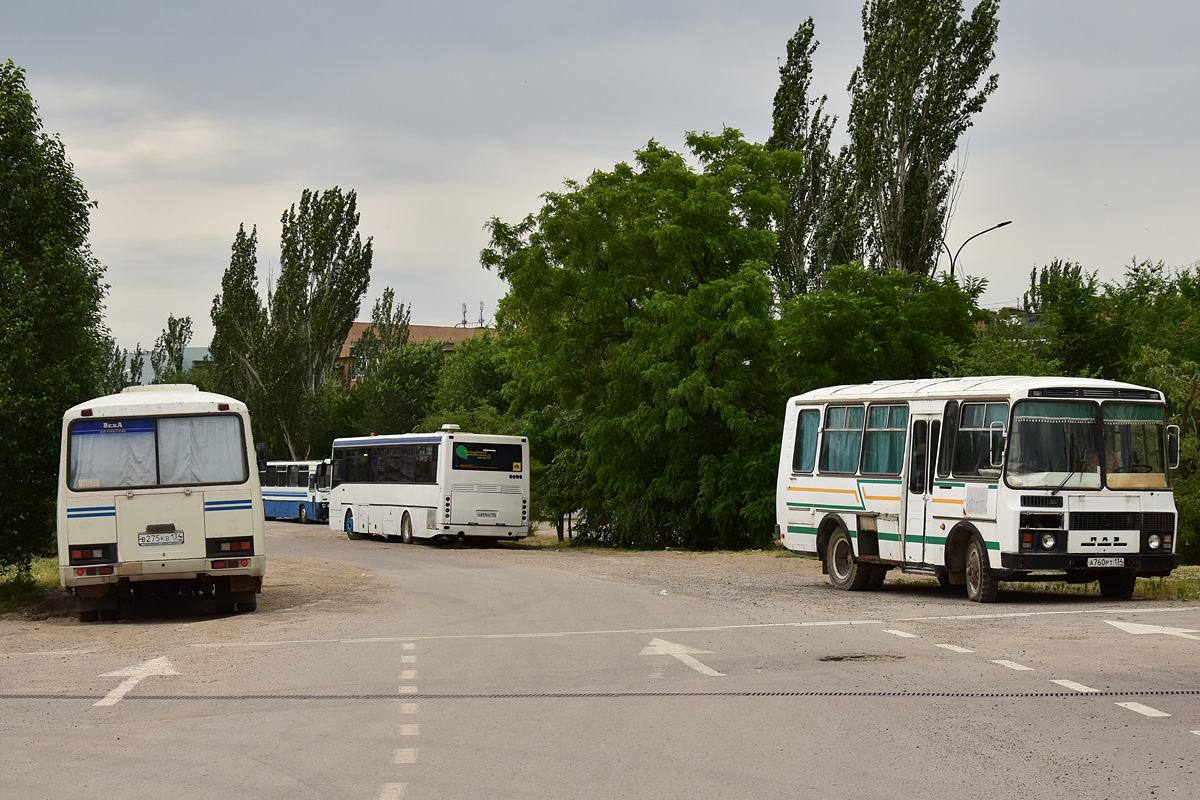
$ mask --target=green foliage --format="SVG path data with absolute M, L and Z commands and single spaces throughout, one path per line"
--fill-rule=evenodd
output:
M 420 427 L 424 430 L 436 430 L 445 424 L 458 424 L 463 430 L 481 433 L 514 435 L 521 432 L 521 422 L 508 413 L 509 405 L 503 393 L 504 386 L 511 378 L 504 351 L 497 337 L 491 331 L 485 330 L 479 334 L 456 345 L 448 355 L 439 375 L 430 411 Z
M 876 272 L 858 265 L 836 267 L 827 272 L 823 289 L 781 304 L 778 335 L 774 359 L 784 397 L 825 386 L 890 379 L 923 378 L 947 371 L 955 355 L 973 339 L 977 297 L 983 286 L 974 283 L 964 287 L 948 277 L 928 278 L 896 271 Z
M 152 368 L 155 374 L 153 382 L 159 384 L 183 382 L 185 378 L 184 359 L 184 351 L 190 342 L 192 334 L 192 322 L 190 317 L 176 318 L 169 313 L 167 326 L 158 337 L 150 354 Z
M 964 20 L 962 0 L 867 0 L 862 13 L 865 48 L 862 61 L 850 81 L 851 105 L 848 121 L 850 140 L 848 154 L 855 181 L 854 194 L 866 208 L 869 222 L 868 249 L 872 264 L 920 275 L 930 275 L 936 265 L 956 174 L 948 164 L 958 142 L 997 85 L 997 75 L 985 76 L 993 59 L 998 27 L 998 0 L 981 0 Z
M 115 339 L 110 336 L 105 336 L 102 340 L 104 351 L 104 366 L 98 379 L 99 383 L 97 389 L 101 394 L 114 394 L 120 392 L 125 386 L 129 385 L 127 367 L 130 357 L 130 352 L 119 347 Z
M 69 407 L 96 395 L 109 353 L 101 315 L 104 294 L 103 269 L 92 255 L 88 243 L 90 210 L 94 205 L 78 178 L 59 138 L 43 133 L 35 102 L 26 89 L 24 71 L 8 61 L 0 63 L 0 299 L 0 431 L 0 464 L 4 465 L 4 491 L 0 496 L 0 567 L 27 568 L 32 557 L 53 550 L 56 488 L 62 413 Z
M 511 284 L 500 310 L 512 379 L 509 386 L 515 412 L 524 415 L 536 457 L 546 465 L 545 483 L 559 495 L 550 504 L 563 513 L 581 508 L 586 512 L 585 536 L 613 543 L 641 546 L 734 546 L 767 541 L 772 526 L 759 501 L 772 483 L 744 484 L 764 475 L 751 464 L 728 465 L 730 457 L 775 461 L 774 447 L 752 453 L 751 443 L 765 441 L 757 426 L 773 429 L 778 403 L 765 354 L 770 349 L 772 292 L 766 272 L 775 248 L 769 220 L 781 212 L 784 201 L 775 176 L 789 156 L 746 143 L 735 130 L 718 135 L 689 135 L 688 144 L 703 170 L 694 173 L 683 157 L 652 142 L 636 154 L 635 165 L 617 164 L 611 172 L 594 172 L 585 183 L 568 182 L 565 192 L 546 194 L 544 209 L 515 226 L 492 220 L 492 244 L 481 257 Z
M 353 390 L 348 401 L 347 415 L 353 430 L 360 434 L 398 434 L 412 432 L 428 414 L 432 404 L 445 356 L 439 343 L 421 344 L 407 343 L 388 352 L 382 359 Z
M 364 330 L 359 339 L 351 345 L 350 355 L 354 360 L 353 379 L 358 380 L 369 374 L 383 359 L 389 352 L 404 345 L 408 341 L 411 306 L 402 304 L 396 306 L 394 302 L 394 290 L 390 287 L 386 287 L 381 296 L 375 303 L 372 310 L 372 324 Z
M 1031 272 L 1031 286 L 1024 299 L 1025 310 L 1031 316 L 1028 324 L 1039 343 L 1039 349 L 1047 360 L 1059 361 L 1062 374 L 1109 378 L 1117 377 L 1121 359 L 1129 348 L 1124 329 L 1124 321 L 1114 316 L 1111 299 L 1100 292 L 1095 272 L 1087 275 L 1078 264 L 1056 259 L 1049 265 Z
M 821 222 L 830 218 L 829 182 L 833 161 L 830 151 L 830 140 L 835 120 L 824 113 L 826 96 L 811 100 L 807 95 L 811 85 L 812 56 L 816 48 L 813 20 L 810 16 L 787 43 L 787 60 L 780 68 L 780 84 L 774 99 L 772 136 L 767 141 L 768 149 L 794 152 L 800 157 L 780 170 L 779 180 L 786 197 L 786 207 L 777 222 L 779 244 L 771 266 L 771 273 L 778 295 L 785 299 L 803 293 L 818 282 L 828 262 L 829 248 L 823 245 Z
M 254 417 L 256 434 L 267 441 L 270 453 L 286 452 L 294 460 L 322 450 L 331 429 L 331 414 L 335 414 L 334 367 L 369 283 L 372 254 L 371 240 L 361 241 L 355 193 L 334 188 L 325 192 L 303 191 L 298 209 L 294 203 L 282 216 L 280 276 L 266 307 L 259 296 L 257 282 L 257 229 L 247 236 L 242 225 L 234 239 L 230 264 L 222 279 L 222 293 L 214 299 L 211 316 L 214 325 L 212 381 L 248 404 Z
M 988 319 L 977 321 L 974 337 L 964 349 L 952 356 L 952 365 L 947 374 L 954 377 L 1004 375 L 1018 375 L 1033 376 L 1062 374 L 1060 360 L 1044 356 L 1045 345 L 1025 323 L 1024 318 L 1016 319 L 997 314 Z

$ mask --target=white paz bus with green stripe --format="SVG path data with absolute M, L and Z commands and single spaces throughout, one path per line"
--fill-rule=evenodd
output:
M 776 494 L 776 537 L 790 551 L 819 556 L 833 586 L 849 590 L 877 589 L 891 570 L 935 576 L 944 586 L 964 584 L 970 600 L 989 603 L 996 598 L 998 581 L 1098 581 L 1103 596 L 1129 599 L 1137 577 L 1165 576 L 1175 567 L 1176 511 L 1167 468 L 1178 465 L 1179 429 L 1166 425 L 1164 395 L 1155 389 L 1098 379 L 1004 376 L 881 382 L 823 388 L 790 399 L 787 403 Z
M 82 621 L 119 619 L 122 605 L 134 597 L 162 598 L 181 594 L 214 598 L 217 612 L 255 611 L 265 569 L 263 508 L 246 405 L 231 398 L 198 390 L 192 385 L 131 386 L 120 393 L 90 400 L 70 409 L 64 414 L 58 494 L 57 529 L 61 585 L 77 597 L 77 611 Z

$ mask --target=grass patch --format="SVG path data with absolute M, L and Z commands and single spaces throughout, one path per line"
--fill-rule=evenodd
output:
M 0 614 L 10 614 L 22 612 L 43 602 L 49 593 L 59 589 L 58 558 L 38 558 L 33 560 L 31 572 L 27 574 L 15 574 L 10 571 L 0 574 Z

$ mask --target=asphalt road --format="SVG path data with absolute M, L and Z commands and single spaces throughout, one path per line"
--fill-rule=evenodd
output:
M 841 593 L 815 578 L 759 598 L 734 591 L 717 597 L 692 575 L 695 592 L 672 580 L 670 563 L 618 576 L 580 556 L 557 560 L 535 552 L 355 542 L 313 527 L 268 523 L 269 555 L 321 574 L 361 581 L 357 592 L 305 595 L 275 572 L 273 584 L 301 599 L 275 608 L 265 594 L 258 613 L 218 618 L 196 608 L 87 626 L 66 620 L 0 621 L 0 797 L 451 799 L 456 798 L 916 798 L 927 797 L 1146 798 L 1200 796 L 1195 759 L 1200 753 L 1200 605 L 1002 592 L 1000 604 L 980 606 L 936 589 L 890 582 L 878 594 Z

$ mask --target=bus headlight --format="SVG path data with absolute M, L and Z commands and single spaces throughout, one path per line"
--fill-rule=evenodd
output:
M 1151 534 L 1147 540 L 1148 547 L 1152 550 L 1157 550 L 1161 548 L 1162 544 L 1162 537 L 1158 534 Z
M 1042 534 L 1040 541 L 1044 550 L 1053 550 L 1057 544 L 1057 540 L 1054 533 L 1047 532 Z

